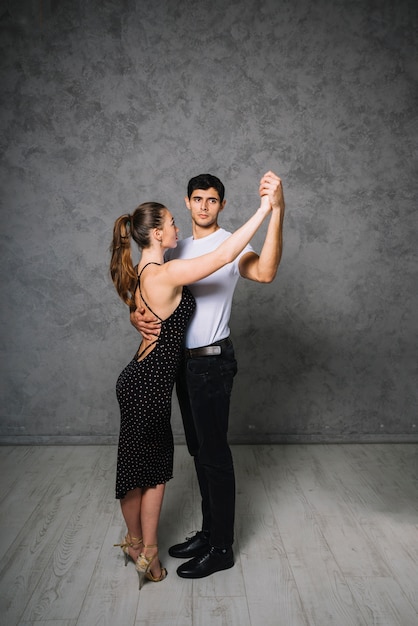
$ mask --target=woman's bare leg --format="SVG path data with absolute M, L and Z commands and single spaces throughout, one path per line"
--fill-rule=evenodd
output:
M 146 546 L 151 546 L 158 545 L 158 526 L 165 488 L 165 484 L 160 484 L 153 487 L 147 487 L 142 490 L 141 509 L 141 517 L 140 517 L 143 541 L 144 546 L 143 551 L 145 556 L 150 557 L 157 553 L 158 549 L 157 547 L 146 548 Z M 158 578 L 161 573 L 161 566 L 159 560 L 155 559 L 152 563 L 150 570 L 153 576 Z
M 120 500 L 121 509 L 127 528 L 129 538 L 134 544 L 138 544 L 138 540 L 142 538 L 141 515 L 142 490 L 136 487 L 135 489 L 128 491 L 124 498 Z M 136 561 L 143 547 L 143 540 L 141 544 L 129 548 L 129 555 Z

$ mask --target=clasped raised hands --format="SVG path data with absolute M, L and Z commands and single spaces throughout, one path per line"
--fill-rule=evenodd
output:
M 259 187 L 259 193 L 262 198 L 262 207 L 263 205 L 263 201 L 266 202 L 263 197 L 267 196 L 271 205 L 272 209 L 284 210 L 285 206 L 282 182 L 278 176 L 271 171 L 267 171 L 261 179 Z

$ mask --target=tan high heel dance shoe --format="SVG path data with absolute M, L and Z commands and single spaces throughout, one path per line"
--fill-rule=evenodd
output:
M 136 562 L 136 569 L 138 573 L 139 579 L 139 589 L 141 589 L 143 585 L 145 578 L 153 582 L 159 582 L 165 579 L 167 575 L 167 571 L 166 568 L 162 567 L 160 562 L 161 572 L 160 577 L 154 577 L 150 570 L 152 563 L 158 556 L 158 550 L 152 557 L 148 557 L 143 553 L 140 554 Z M 144 545 L 144 550 L 148 548 L 158 548 L 158 544 L 152 544 L 148 545 Z
M 114 544 L 114 547 L 121 547 L 124 554 L 125 562 L 125 567 L 128 563 L 128 560 L 131 559 L 135 564 L 137 560 L 131 556 L 129 552 L 129 548 L 132 548 L 138 550 L 143 542 L 142 538 L 138 538 L 133 536 L 132 537 L 127 533 L 123 542 L 119 544 Z

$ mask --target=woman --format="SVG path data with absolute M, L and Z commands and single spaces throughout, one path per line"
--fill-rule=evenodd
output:
M 158 559 L 157 532 L 165 485 L 172 476 L 174 446 L 170 422 L 172 390 L 183 344 L 186 327 L 195 307 L 194 297 L 185 285 L 193 283 L 209 275 L 236 258 L 248 243 L 272 208 L 268 196 L 263 196 L 260 206 L 252 217 L 213 252 L 190 260 L 175 260 L 164 262 L 164 251 L 176 247 L 178 230 L 170 211 L 161 204 L 152 202 L 141 204 L 132 215 L 123 215 L 117 219 L 114 226 L 111 265 L 111 275 L 118 294 L 131 309 L 145 307 L 161 321 L 161 332 L 157 338 L 143 340 L 135 356 L 119 376 L 116 389 L 121 412 L 121 423 L 118 452 L 116 492 L 127 527 L 127 535 L 120 545 L 125 555 L 125 565 L 130 557 L 135 562 L 141 588 L 145 578 L 155 582 L 163 580 L 167 573 Z M 130 246 L 132 237 L 141 250 L 141 258 L 136 272 L 133 266 Z

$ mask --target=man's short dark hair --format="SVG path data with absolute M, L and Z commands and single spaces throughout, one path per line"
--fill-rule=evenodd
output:
M 209 174 L 201 174 L 190 179 L 187 190 L 189 200 L 194 190 L 199 189 L 206 190 L 210 188 L 214 188 L 217 190 L 221 202 L 224 200 L 225 188 L 223 184 L 220 179 L 213 175 Z

